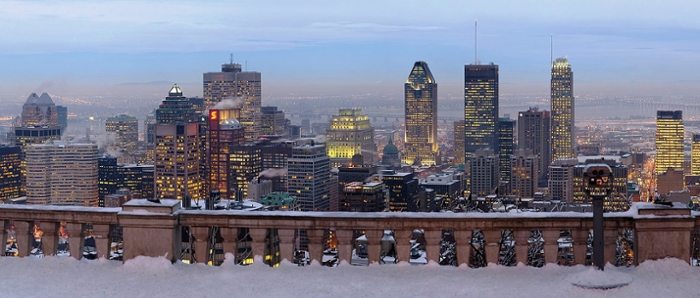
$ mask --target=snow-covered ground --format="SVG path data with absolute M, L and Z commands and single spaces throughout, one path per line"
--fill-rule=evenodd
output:
M 608 267 L 604 273 L 595 272 L 588 266 L 565 267 L 549 264 L 542 268 L 532 268 L 521 265 L 509 268 L 493 265 L 479 269 L 464 267 L 442 267 L 432 263 L 425 266 L 413 266 L 403 263 L 395 265 L 374 265 L 366 267 L 341 264 L 337 269 L 318 266 L 298 267 L 286 262 L 277 268 L 264 267 L 258 259 L 254 265 L 244 267 L 223 264 L 220 268 L 201 265 L 170 264 L 166 259 L 139 257 L 125 263 L 104 260 L 80 261 L 65 257 L 23 258 L 0 257 L 0 267 L 3 273 L 0 279 L 0 297 L 267 297 L 699 297 L 697 286 L 700 282 L 700 268 L 687 265 L 684 261 L 673 259 L 646 262 L 635 268 L 620 268 Z M 589 274 L 592 280 L 599 280 L 602 274 L 621 270 L 633 279 L 629 286 L 608 290 L 589 290 L 573 286 L 570 282 L 585 280 Z

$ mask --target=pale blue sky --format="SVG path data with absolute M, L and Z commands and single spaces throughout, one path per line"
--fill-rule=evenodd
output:
M 415 60 L 426 60 L 441 87 L 441 95 L 460 95 L 464 64 L 473 62 L 473 22 L 479 20 L 479 59 L 500 64 L 502 93 L 548 93 L 549 37 L 554 34 L 554 56 L 567 56 L 574 68 L 577 94 L 590 93 L 699 95 L 700 88 L 700 1 L 634 1 L 604 0 L 574 1 L 471 1 L 459 0 L 409 1 L 380 0 L 368 1 L 281 1 L 261 0 L 256 1 L 49 1 L 1 2 L 0 11 L 0 92 L 22 94 L 63 86 L 71 86 L 62 92 L 77 94 L 77 89 L 130 82 L 171 81 L 186 84 L 201 84 L 202 72 L 215 71 L 233 54 L 234 60 L 263 73 L 264 92 L 275 95 L 350 92 L 366 89 L 375 92 L 399 92 Z M 189 91 L 191 95 L 201 94 L 201 87 Z

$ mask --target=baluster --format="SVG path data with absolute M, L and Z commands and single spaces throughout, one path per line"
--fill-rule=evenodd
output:
M 293 260 L 294 250 L 294 241 L 295 229 L 278 229 L 278 236 L 280 240 L 279 246 L 281 259 L 283 260 L 285 259 L 290 262 L 294 261 Z
M 83 224 L 77 223 L 66 223 L 66 229 L 69 235 L 69 241 L 70 255 L 79 261 L 82 257 L 84 240 L 83 233 Z
M 572 230 L 572 235 L 574 251 L 574 258 L 575 264 L 585 265 L 587 248 L 587 244 L 589 229 L 585 228 L 586 229 L 578 229 Z
M 378 263 L 380 259 L 381 249 L 381 239 L 383 235 L 383 229 L 381 230 L 366 230 L 365 234 L 368 240 L 368 258 L 369 264 L 374 263 Z
M 528 251 L 529 246 L 528 241 L 531 234 L 531 230 L 514 230 L 513 234 L 515 241 L 516 261 L 527 265 Z
M 265 256 L 265 248 L 266 244 L 265 240 L 267 235 L 267 228 L 249 228 L 249 235 L 251 236 L 252 240 L 251 246 L 253 259 L 255 259 L 255 256 L 260 256 L 260 259 L 263 260 Z
M 559 249 L 557 240 L 559 239 L 560 235 L 560 230 L 556 229 L 545 229 L 541 230 L 544 242 L 545 257 L 545 264 L 550 263 L 557 263 L 558 249 Z
M 325 230 L 321 229 L 307 229 L 307 237 L 309 240 L 308 248 L 310 257 L 312 261 L 315 260 L 319 263 L 323 262 L 322 261 L 322 256 L 324 248 L 323 240 L 324 236 Z
M 471 240 L 472 231 L 470 230 L 465 231 L 461 230 L 455 230 L 454 232 L 456 243 L 456 249 L 458 266 L 462 264 L 469 264 L 469 258 L 471 250 L 470 242 Z
M 440 258 L 440 242 L 442 238 L 442 230 L 425 230 L 424 235 L 426 242 L 426 253 L 428 262 L 432 261 L 439 264 Z
M 190 227 L 190 230 L 195 239 L 194 246 L 195 254 L 195 258 L 198 263 L 202 263 L 206 264 L 207 258 L 207 254 L 208 246 L 207 248 L 208 241 L 209 227 Z
M 57 234 L 58 224 L 55 222 L 39 222 L 39 226 L 43 232 L 42 243 L 42 250 L 45 256 L 51 256 L 56 254 L 57 238 Z
M 411 229 L 401 230 L 397 229 L 394 230 L 396 242 L 397 256 L 399 262 L 409 262 L 410 258 L 410 253 L 411 249 L 410 240 L 412 236 L 413 230 Z
M 500 244 L 498 243 L 501 237 L 501 230 L 483 230 L 484 239 L 485 243 L 485 247 L 486 259 L 487 263 L 491 263 L 498 264 Z
M 18 257 L 24 257 L 28 256 L 31 247 L 31 243 L 30 239 L 32 239 L 31 234 L 30 223 L 21 221 L 14 221 L 14 226 L 16 233 L 16 241 L 18 248 Z
M 235 254 L 237 254 L 237 242 L 238 228 L 233 228 L 223 227 L 219 230 L 223 239 L 222 245 L 224 254 L 231 253 L 234 257 L 234 258 L 229 260 L 231 262 L 235 262 Z M 207 260 L 205 258 L 202 262 Z
M 338 240 L 338 258 L 340 262 L 344 261 L 349 264 L 351 263 L 353 244 L 353 230 L 336 230 L 336 236 Z

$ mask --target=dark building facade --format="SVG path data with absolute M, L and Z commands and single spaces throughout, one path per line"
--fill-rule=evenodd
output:
M 497 128 L 498 124 L 499 102 L 499 70 L 498 65 L 490 64 L 488 65 L 465 65 L 464 87 L 465 105 L 465 130 L 464 142 L 465 150 L 465 159 L 469 159 L 477 149 L 488 148 L 495 151 L 498 150 Z
M 382 180 L 386 187 L 389 193 L 389 210 L 392 212 L 417 212 L 417 197 L 420 189 L 419 186 L 419 181 L 415 179 L 413 173 L 407 173 L 401 172 L 397 173 L 393 171 L 383 171 L 382 176 Z
M 0 202 L 10 199 L 14 199 L 21 196 L 21 158 L 20 160 L 21 152 L 21 148 L 16 146 L 10 147 L 0 146 Z

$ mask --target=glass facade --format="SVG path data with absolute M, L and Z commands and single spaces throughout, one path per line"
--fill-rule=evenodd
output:
M 332 193 L 331 184 L 337 183 L 337 179 L 331 179 L 330 169 L 330 160 L 326 153 L 326 148 L 322 145 L 307 146 L 294 147 L 292 150 L 292 155 L 288 162 L 288 191 L 291 195 L 296 196 L 300 206 L 300 211 L 331 211 L 331 195 L 337 197 L 337 193 Z
M 465 124 L 464 134 L 465 158 L 468 160 L 476 150 L 488 148 L 497 153 L 498 147 L 497 131 L 498 119 L 499 97 L 499 70 L 498 65 L 490 64 L 488 65 L 465 65 L 465 77 L 464 86 L 465 106 L 464 110 Z
M 437 109 L 438 93 L 437 84 L 425 61 L 417 61 L 414 66 L 405 84 L 405 152 L 402 157 L 402 162 L 408 164 L 435 165 L 440 163 L 437 134 Z
M 510 160 L 515 148 L 514 139 L 515 121 L 508 118 L 500 118 L 498 124 L 499 166 L 500 178 L 501 182 L 511 181 L 511 169 Z
M 558 159 L 575 157 L 575 121 L 573 87 L 573 73 L 570 65 L 567 59 L 563 58 L 558 58 L 552 63 L 551 87 L 551 158 L 550 162 Z
M 692 135 L 691 152 L 691 175 L 700 175 L 700 134 L 694 134 Z
M 4 147 L 0 146 L 0 202 L 5 201 L 3 200 L 17 198 L 21 196 L 21 164 L 20 159 L 21 151 L 21 147 Z
M 675 111 L 657 111 L 656 136 L 655 144 L 656 148 L 656 173 L 666 172 L 670 168 L 683 170 L 684 154 L 684 126 L 682 118 L 682 111 L 679 110 Z
M 135 152 L 138 144 L 138 120 L 134 117 L 123 114 L 115 117 L 110 117 L 106 120 L 105 125 L 106 132 L 115 135 L 116 141 L 115 145 L 117 150 L 122 151 L 131 152 L 129 153 Z
M 551 116 L 549 111 L 540 111 L 536 108 L 531 108 L 527 111 L 519 112 L 517 125 L 518 131 L 518 148 L 522 149 L 531 150 L 533 154 L 538 156 L 538 171 L 541 176 L 546 176 L 551 160 L 551 136 L 550 132 L 551 128 Z

